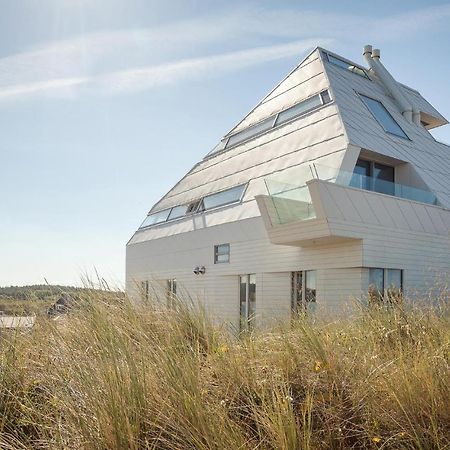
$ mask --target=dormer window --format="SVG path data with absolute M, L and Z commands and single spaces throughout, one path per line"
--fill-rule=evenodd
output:
M 405 139 L 409 139 L 408 137 L 392 116 L 381 102 L 370 97 L 368 97 L 360 93 L 359 95 L 361 99 L 377 121 L 383 128 L 386 132 Z

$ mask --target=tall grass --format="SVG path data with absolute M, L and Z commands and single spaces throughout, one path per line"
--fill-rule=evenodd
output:
M 150 303 L 134 307 L 123 295 L 114 296 L 93 292 L 89 299 L 58 321 L 41 318 L 30 333 L 1 335 L 0 347 L 0 448 L 13 449 L 339 449 L 347 448 L 444 449 L 450 446 L 449 316 L 445 308 L 439 311 L 419 309 L 407 312 L 400 309 L 362 311 L 350 319 L 312 324 L 302 318 L 270 330 L 237 337 L 211 323 L 200 309 L 179 304 L 175 310 L 161 310 Z

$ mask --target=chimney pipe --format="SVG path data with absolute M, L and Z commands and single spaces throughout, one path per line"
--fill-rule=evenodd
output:
M 387 70 L 380 61 L 380 49 L 372 49 L 372 45 L 365 45 L 363 51 L 363 55 L 372 71 L 375 73 L 381 82 L 394 99 L 399 107 L 402 114 L 409 122 L 417 123 L 420 115 L 416 113 L 416 117 L 414 120 L 413 112 L 413 108 L 400 88 L 399 84 L 397 82 Z

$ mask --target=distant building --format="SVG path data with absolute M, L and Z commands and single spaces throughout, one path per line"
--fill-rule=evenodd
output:
M 48 316 L 54 316 L 67 313 L 72 306 L 73 306 L 74 298 L 71 296 L 67 294 L 62 294 L 60 297 L 47 311 Z
M 254 108 L 152 208 L 127 245 L 126 269 L 127 291 L 134 298 L 149 294 L 149 281 L 166 286 L 169 300 L 182 287 L 194 297 L 201 298 L 216 318 L 242 328 L 288 317 L 294 312 L 322 308 L 337 313 L 350 298 L 368 295 L 381 301 L 406 293 L 411 299 L 422 295 L 450 273 L 450 147 L 435 140 L 428 130 L 449 123 L 419 92 L 396 81 L 381 63 L 379 51 L 366 46 L 364 50 L 366 66 L 361 66 L 322 48 L 316 48 Z
M 32 328 L 35 322 L 36 318 L 35 316 L 8 316 L 0 313 L 0 330 L 11 329 L 16 329 L 18 328 L 23 329 L 27 329 Z

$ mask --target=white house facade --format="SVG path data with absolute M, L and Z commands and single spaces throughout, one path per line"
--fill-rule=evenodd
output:
M 307 310 L 342 311 L 349 300 L 375 293 L 379 300 L 402 293 L 409 298 L 421 297 L 445 283 L 450 273 L 450 147 L 435 140 L 428 130 L 448 123 L 440 113 L 416 91 L 396 81 L 381 63 L 379 50 L 366 46 L 364 50 L 365 66 L 360 66 L 323 48 L 316 48 L 157 203 L 127 244 L 126 269 L 127 293 L 137 299 L 158 285 L 167 292 L 167 299 L 181 292 L 203 302 L 207 310 L 218 320 L 243 328 L 289 318 L 293 312 Z

